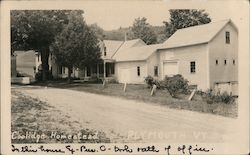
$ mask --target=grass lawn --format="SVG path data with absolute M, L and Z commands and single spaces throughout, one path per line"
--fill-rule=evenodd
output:
M 12 143 L 87 143 L 106 143 L 110 142 L 110 139 L 106 137 L 106 134 L 102 132 L 88 129 L 86 127 L 82 127 L 79 122 L 62 113 L 54 107 L 50 106 L 45 102 L 39 100 L 25 95 L 20 92 L 12 90 L 11 95 L 12 95 L 11 102 L 11 129 L 13 137 L 12 139 Z M 80 133 L 82 134 L 81 138 L 77 139 L 71 138 L 65 138 L 65 136 L 73 136 Z M 18 135 L 22 136 L 31 135 L 36 135 L 35 138 L 28 137 L 24 138 L 18 137 Z M 47 136 L 38 140 L 38 135 L 42 135 L 43 134 Z M 82 136 L 85 135 L 87 136 L 92 135 L 97 137 L 92 138 L 87 138 Z M 53 136 L 51 137 L 52 134 L 61 136 L 59 137 Z
M 169 93 L 165 90 L 157 90 L 156 94 L 150 97 L 150 89 L 146 85 L 142 85 L 128 84 L 127 87 L 126 92 L 123 92 L 123 84 L 108 84 L 103 88 L 102 84 L 90 83 L 73 83 L 69 84 L 65 82 L 52 82 L 45 84 L 51 87 L 81 91 L 92 93 L 105 95 L 119 97 L 127 99 L 142 101 L 148 103 L 156 104 L 173 108 L 178 109 L 182 109 L 194 111 L 206 113 L 210 113 L 223 116 L 230 117 L 237 117 L 237 102 L 229 104 L 222 103 L 218 103 L 208 104 L 202 100 L 201 96 L 195 95 L 192 101 L 187 100 L 190 95 L 180 95 L 180 99 L 172 98 Z

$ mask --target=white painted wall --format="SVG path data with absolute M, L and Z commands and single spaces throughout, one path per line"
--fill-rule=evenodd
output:
M 226 25 L 221 32 L 217 34 L 217 35 L 209 44 L 209 59 L 210 67 L 209 65 L 210 71 L 209 69 L 210 75 L 210 79 L 211 87 L 213 87 L 215 82 L 223 82 L 238 81 L 238 37 L 237 30 L 230 24 Z M 230 44 L 226 44 L 225 41 L 225 34 L 226 30 L 230 32 Z M 227 64 L 225 66 L 224 64 L 224 60 L 227 60 Z M 216 60 L 218 60 L 218 65 L 216 65 Z M 235 60 L 235 65 L 233 65 L 233 60 Z
M 117 78 L 118 82 L 123 82 L 120 80 L 124 79 L 121 77 L 124 76 L 124 72 L 129 72 L 127 80 L 128 79 L 127 83 L 141 84 L 144 83 L 144 80 L 147 75 L 147 65 L 146 61 L 133 61 L 129 62 L 117 62 L 115 65 L 115 75 Z M 137 66 L 140 66 L 140 76 L 137 76 Z M 124 71 L 125 70 L 127 71 Z
M 158 51 L 160 59 L 160 75 L 161 79 L 164 79 L 163 70 L 163 66 L 164 62 L 170 61 L 174 61 L 178 62 L 178 74 L 184 75 L 182 76 L 189 81 L 189 84 L 193 85 L 197 85 L 199 90 L 200 89 L 205 90 L 209 88 L 208 77 L 208 64 L 207 53 L 208 49 L 207 44 L 199 44 L 201 45 L 197 45 L 185 47 L 181 47 L 179 48 L 162 50 Z M 190 69 L 190 62 L 195 60 L 196 64 L 196 72 L 191 74 Z
M 160 68 L 159 63 L 159 59 L 160 61 L 159 54 L 156 52 L 152 54 L 147 60 L 147 71 L 148 75 L 149 75 L 156 79 L 160 79 L 160 71 L 159 66 Z M 158 76 L 155 76 L 154 73 L 154 66 L 158 66 Z

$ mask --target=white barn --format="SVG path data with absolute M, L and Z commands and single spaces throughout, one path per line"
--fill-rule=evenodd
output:
M 206 90 L 211 88 L 214 89 L 221 89 L 221 91 L 226 90 L 230 92 L 237 93 L 236 90 L 238 78 L 238 33 L 236 26 L 229 20 L 225 20 L 223 21 L 217 22 L 181 29 L 174 33 L 162 46 L 158 51 L 160 59 L 159 61 L 160 75 L 162 79 L 166 75 L 176 74 L 180 74 L 184 76 L 191 83 L 189 84 L 197 85 L 198 89 Z

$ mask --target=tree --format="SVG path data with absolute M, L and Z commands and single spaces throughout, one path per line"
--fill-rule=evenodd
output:
M 85 22 L 83 18 L 82 14 L 76 11 L 71 11 L 69 15 L 69 21 L 62 31 L 62 32 L 57 35 L 55 41 L 52 45 L 51 48 L 52 52 L 55 57 L 57 63 L 68 68 L 68 79 L 70 82 L 71 78 L 71 74 L 74 67 L 77 68 L 83 69 L 84 67 L 95 63 L 99 60 L 100 56 L 100 51 L 99 49 L 97 35 L 96 37 L 95 32 L 90 29 Z
M 153 30 L 151 25 L 145 20 L 148 20 L 145 17 L 141 18 L 136 18 L 133 24 L 132 29 L 131 28 L 134 38 L 139 38 L 143 40 L 146 44 L 153 44 L 157 42 L 157 37 Z
M 43 81 L 47 81 L 48 72 L 49 68 L 48 61 L 50 50 L 49 52 L 49 47 L 54 41 L 55 36 L 62 30 L 63 24 L 66 24 L 68 22 L 67 15 L 70 10 L 12 10 L 11 13 L 11 51 L 20 50 L 33 50 L 37 51 L 41 53 Z
M 90 26 L 89 24 L 90 29 L 94 32 L 98 39 L 103 40 L 105 36 L 104 31 L 99 25 L 95 24 L 91 24 Z
M 170 11 L 169 9 L 170 15 L 170 22 L 168 22 L 164 21 L 163 23 L 165 24 L 166 30 L 166 37 L 168 38 L 173 34 L 177 31 L 176 30 L 188 27 L 197 25 L 206 24 L 211 22 L 211 20 L 208 14 L 208 13 L 205 12 L 205 10 L 187 9 L 171 9 Z

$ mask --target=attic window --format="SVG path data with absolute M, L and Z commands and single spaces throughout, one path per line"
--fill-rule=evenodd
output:
M 106 56 L 106 47 L 104 47 L 104 56 Z
M 224 65 L 228 64 L 227 63 L 227 60 L 224 60 Z
M 226 40 L 226 44 L 230 44 L 230 32 L 227 31 L 225 34 Z

